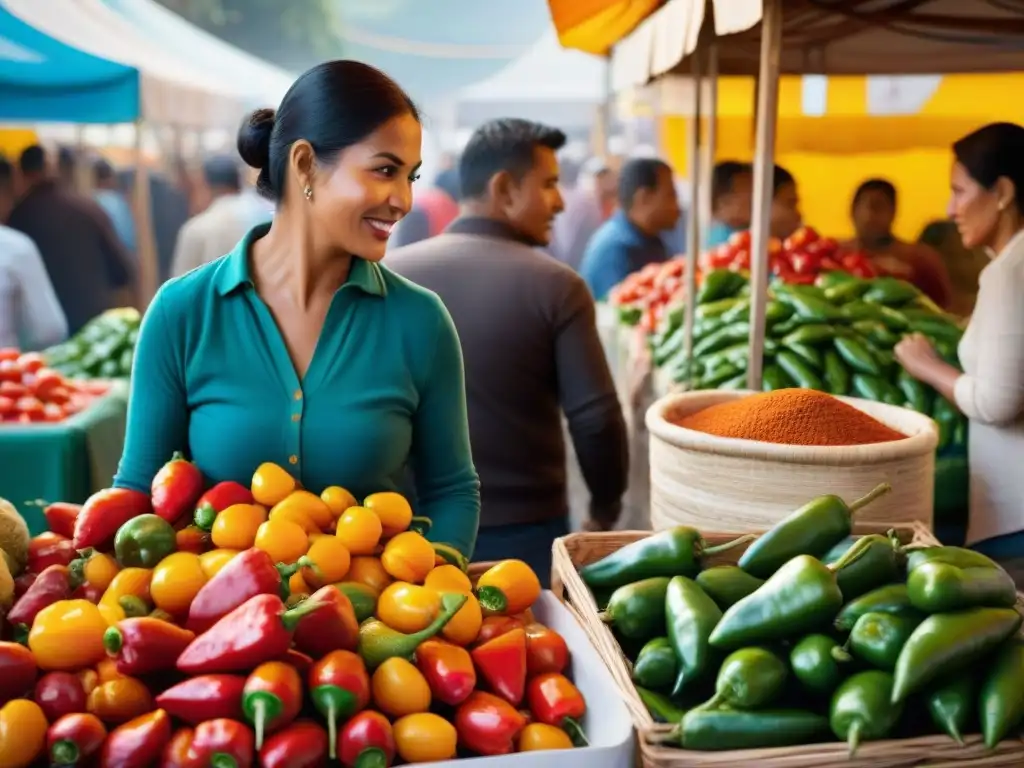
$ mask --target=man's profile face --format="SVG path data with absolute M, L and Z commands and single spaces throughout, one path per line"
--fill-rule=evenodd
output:
M 509 202 L 506 212 L 509 221 L 516 230 L 536 245 L 541 246 L 549 244 L 552 234 L 552 227 L 555 216 L 563 210 L 564 206 L 559 186 L 559 167 L 555 152 L 547 147 L 535 147 L 534 152 L 534 165 L 518 182 L 513 182 L 510 189 Z

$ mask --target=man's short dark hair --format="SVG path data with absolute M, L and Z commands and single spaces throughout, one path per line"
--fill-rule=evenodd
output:
M 772 183 L 773 183 L 772 189 L 773 197 L 777 194 L 782 187 L 790 184 L 795 186 L 796 182 L 792 174 L 782 166 L 776 165 L 774 167 Z
M 720 162 L 713 167 L 711 182 L 712 207 L 717 206 L 721 198 L 734 191 L 735 184 L 738 177 L 745 175 L 752 175 L 752 169 L 751 164 L 730 160 Z
M 94 176 L 96 184 L 111 182 L 115 180 L 115 171 L 111 163 L 103 158 L 98 158 L 93 165 Z
M 880 178 L 873 178 L 865 181 L 857 188 L 852 201 L 852 206 L 855 207 L 863 196 L 871 192 L 877 192 L 883 195 L 895 209 L 897 201 L 897 194 L 895 186 L 888 180 Z
M 499 172 L 506 171 L 519 180 L 533 168 L 535 161 L 534 151 L 538 147 L 545 147 L 557 153 L 566 143 L 567 137 L 561 130 L 523 119 L 508 118 L 490 121 L 479 127 L 470 138 L 461 156 L 459 164 L 460 189 L 461 199 L 476 199 L 483 196 L 491 179 Z
M 74 173 L 77 160 L 77 153 L 73 148 L 66 146 L 60 146 L 58 149 L 57 158 L 58 170 L 61 174 L 68 175 Z
M 207 159 L 203 164 L 203 173 L 207 184 L 211 187 L 223 188 L 241 190 L 241 171 L 234 159 L 225 155 L 219 155 Z
M 0 155 L 0 191 L 7 192 L 13 188 L 14 174 L 14 170 L 13 166 L 5 156 Z
M 618 201 L 621 208 L 625 211 L 631 208 L 636 194 L 640 189 L 655 190 L 659 182 L 659 173 L 666 171 L 671 175 L 671 167 L 665 162 L 655 158 L 635 158 L 626 162 L 620 171 L 618 183 Z
M 34 144 L 23 150 L 19 158 L 18 165 L 22 173 L 31 174 L 36 174 L 45 172 L 47 163 L 47 157 L 45 149 L 38 144 Z

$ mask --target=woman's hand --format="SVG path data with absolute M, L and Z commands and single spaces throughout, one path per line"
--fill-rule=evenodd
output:
M 896 359 L 909 374 L 918 380 L 926 380 L 928 371 L 934 368 L 934 364 L 941 361 L 932 344 L 923 335 L 914 333 L 904 338 L 895 346 L 894 351 Z

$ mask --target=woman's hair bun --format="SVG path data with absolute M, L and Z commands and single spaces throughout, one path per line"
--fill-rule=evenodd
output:
M 275 123 L 275 110 L 267 108 L 254 110 L 243 123 L 238 131 L 237 148 L 242 160 L 248 165 L 259 170 L 266 169 L 269 164 L 269 155 L 271 134 Z

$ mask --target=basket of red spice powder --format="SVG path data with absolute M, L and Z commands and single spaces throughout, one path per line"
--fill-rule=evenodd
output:
M 935 451 L 939 435 L 931 419 L 908 409 L 855 398 L 839 397 L 808 389 L 785 389 L 764 393 L 708 390 L 669 395 L 659 400 L 647 411 L 646 422 L 650 436 L 651 524 L 656 531 L 681 523 L 704 529 L 740 531 L 765 529 L 817 495 L 835 494 L 843 498 L 858 498 L 882 482 L 890 482 L 894 491 L 859 514 L 866 521 L 919 522 L 932 527 Z

